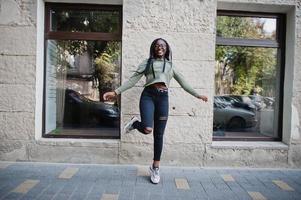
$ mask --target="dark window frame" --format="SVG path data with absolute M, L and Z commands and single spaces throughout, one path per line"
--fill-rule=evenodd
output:
M 44 80 L 43 85 L 43 95 L 42 118 L 42 138 L 72 138 L 95 139 L 120 139 L 120 127 L 119 130 L 119 137 L 111 136 L 107 136 L 85 135 L 66 135 L 62 134 L 58 135 L 52 134 L 46 134 L 45 131 L 46 126 L 45 122 L 46 108 L 46 102 L 45 98 L 46 94 L 46 67 L 47 45 L 47 40 L 82 40 L 105 41 L 113 41 L 122 42 L 122 5 L 109 5 L 87 4 L 81 4 L 73 3 L 75 4 L 63 3 L 54 3 L 46 2 L 45 4 L 44 39 L 44 72 L 43 76 Z M 61 9 L 88 10 L 96 10 L 115 11 L 119 12 L 119 25 L 118 29 L 116 33 L 92 32 L 78 32 L 56 31 L 51 31 L 50 12 L 52 8 Z M 121 76 L 121 66 L 119 72 Z M 120 102 L 120 97 L 116 100 Z M 122 50 L 122 43 L 121 48 Z
M 279 94 L 278 92 L 279 98 L 278 125 L 277 130 L 278 136 L 277 138 L 267 137 L 266 138 L 260 137 L 235 137 L 227 138 L 223 136 L 212 136 L 212 141 L 282 141 L 283 133 L 283 98 L 284 90 L 285 56 L 285 52 L 286 22 L 286 14 L 272 13 L 253 12 L 239 11 L 217 10 L 217 16 L 247 17 L 254 17 L 275 18 L 277 19 L 276 24 L 276 40 L 262 39 L 250 39 L 234 38 L 230 38 L 220 37 L 216 36 L 216 46 L 233 46 L 254 47 L 277 48 L 278 53 L 277 58 L 278 64 L 280 75 L 280 81 Z
M 46 3 L 45 6 L 45 40 L 49 39 L 68 40 L 66 39 L 74 40 L 78 39 L 79 40 L 89 40 L 108 41 L 112 40 L 117 41 L 121 41 L 122 35 L 122 6 L 116 5 L 102 5 L 80 4 L 75 4 L 55 3 Z M 61 9 L 85 10 L 97 10 L 114 11 L 118 11 L 119 13 L 119 21 L 120 27 L 118 27 L 118 29 L 116 33 L 97 32 L 78 32 L 56 31 L 52 31 L 51 28 L 50 12 L 52 8 Z

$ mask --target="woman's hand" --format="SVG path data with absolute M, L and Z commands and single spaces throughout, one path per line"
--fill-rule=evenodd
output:
M 197 99 L 200 99 L 206 102 L 208 101 L 208 100 L 207 96 L 201 95 L 197 97 L 199 98 Z
M 108 92 L 104 93 L 103 98 L 105 101 L 112 101 L 116 98 L 117 94 L 113 91 L 114 92 Z

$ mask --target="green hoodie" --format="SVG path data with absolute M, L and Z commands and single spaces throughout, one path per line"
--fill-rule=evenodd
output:
M 115 91 L 117 95 L 133 87 L 141 78 L 144 74 L 146 77 L 146 81 L 144 87 L 148 86 L 155 83 L 161 82 L 165 83 L 166 86 L 169 87 L 170 81 L 173 77 L 178 82 L 185 91 L 196 97 L 200 96 L 199 95 L 185 80 L 182 74 L 177 71 L 174 65 L 170 61 L 166 60 L 165 69 L 163 73 L 163 70 L 164 60 L 154 59 L 153 62 L 153 67 L 154 71 L 153 71 L 151 66 L 148 72 L 144 73 L 145 67 L 146 69 L 147 61 L 149 59 L 145 59 L 138 67 L 137 70 L 133 73 L 129 79 L 118 88 Z

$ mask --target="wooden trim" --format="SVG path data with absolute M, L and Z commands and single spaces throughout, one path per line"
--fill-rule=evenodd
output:
M 122 36 L 122 6 L 120 5 L 102 5 L 82 4 L 78 4 L 58 3 L 45 3 L 45 32 L 46 38 L 44 39 L 67 39 L 96 40 L 103 40 L 101 41 L 108 40 L 121 40 Z M 119 26 L 117 27 L 117 31 L 112 33 L 104 32 L 79 32 L 57 31 L 51 31 L 51 9 L 62 10 L 66 9 L 81 10 L 88 10 L 92 11 L 93 10 L 98 11 L 96 10 L 105 11 L 117 11 L 119 14 L 118 19 L 119 17 Z M 91 36 L 91 38 L 88 37 Z
M 277 19 L 276 32 L 277 42 L 278 40 L 280 44 L 280 48 L 285 48 L 286 31 L 286 15 L 282 14 L 282 16 L 281 14 L 278 21 Z
M 279 14 L 275 13 L 266 13 L 258 12 L 242 11 L 237 11 L 221 10 L 217 10 L 217 15 L 227 16 L 240 17 L 249 17 L 266 18 L 279 18 Z
M 45 123 L 46 115 L 46 69 L 47 47 L 47 40 L 82 40 L 105 41 L 121 41 L 122 37 L 122 5 L 99 5 L 85 4 L 53 3 L 45 2 L 45 17 L 44 40 L 44 69 L 43 96 L 42 131 L 42 138 L 71 138 L 108 139 L 120 139 L 121 130 L 119 126 L 119 136 L 110 136 L 88 135 L 55 135 L 50 133 L 46 134 L 45 132 L 46 128 L 46 121 Z M 55 31 L 51 31 L 51 9 L 61 10 L 65 9 L 82 10 L 86 10 L 90 11 L 94 10 L 107 11 L 117 11 L 119 14 L 119 25 L 116 32 L 112 33 L 104 32 L 75 32 Z M 120 69 L 121 72 L 121 66 Z
M 278 135 L 282 141 L 283 137 L 283 114 L 284 94 L 284 88 L 285 68 L 285 62 L 286 56 L 285 58 L 286 46 L 286 15 L 282 15 L 282 16 L 279 21 L 279 24 L 277 28 L 279 28 L 279 33 L 277 33 L 280 43 L 280 49 L 277 50 L 280 51 L 280 77 L 280 82 L 279 97 L 280 95 L 279 104 L 278 125 Z
M 61 31 L 59 32 L 49 32 L 45 34 L 46 39 L 66 40 L 88 40 L 107 41 L 121 41 L 121 35 L 118 33 L 109 33 L 91 32 L 65 32 Z
M 51 8 L 55 8 L 61 10 L 66 9 L 83 10 L 98 10 L 115 11 L 121 11 L 122 9 L 122 5 L 113 5 L 95 4 L 91 4 L 73 3 L 58 3 L 46 2 L 45 5 L 51 7 Z
M 276 40 L 258 39 L 252 39 L 232 38 L 216 37 L 216 45 L 225 46 L 235 46 L 258 47 L 277 48 L 280 54 L 277 58 L 278 63 L 279 61 L 280 73 L 280 80 L 279 99 L 279 108 L 278 119 L 278 138 L 266 137 L 233 137 L 217 136 L 213 136 L 213 141 L 281 141 L 283 137 L 283 111 L 284 77 L 285 69 L 284 71 L 285 65 L 285 46 L 286 28 L 285 30 L 286 24 L 286 14 L 270 13 L 264 13 L 252 12 L 238 11 L 218 10 L 217 13 L 218 16 L 226 16 L 249 17 L 253 17 L 272 18 L 276 19 Z
M 45 35 L 48 31 L 49 33 L 50 27 L 50 9 L 49 4 L 45 4 L 45 15 L 44 19 L 45 17 L 44 26 L 45 26 L 44 31 Z
M 278 42 L 272 40 L 262 39 L 252 39 L 234 38 L 230 38 L 216 37 L 216 45 L 229 46 L 239 46 L 258 47 L 264 47 L 273 48 L 277 48 L 280 46 Z
M 44 40 L 44 54 L 43 71 L 43 92 L 42 109 L 42 137 L 43 137 L 47 134 L 45 133 L 46 129 L 46 121 L 45 123 L 46 119 L 46 70 L 47 60 L 46 62 L 47 56 L 47 48 L 48 44 L 46 40 Z
M 227 45 L 231 46 L 246 45 L 243 43 L 247 43 L 246 46 L 255 46 L 257 42 L 259 47 L 273 47 L 277 48 L 280 47 L 281 41 L 281 37 L 279 36 L 283 34 L 278 31 L 284 31 L 279 27 L 284 23 L 282 19 L 286 16 L 284 14 L 274 13 L 264 13 L 256 12 L 236 11 L 222 10 L 218 10 L 217 12 L 217 16 L 242 17 L 264 18 L 271 18 L 276 19 L 276 41 L 272 40 L 264 39 L 253 39 L 233 38 L 228 38 L 220 37 L 216 40 L 220 43 L 216 43 L 219 45 Z M 221 44 L 224 40 L 227 44 Z M 233 42 L 233 45 L 229 45 L 230 42 Z M 240 42 L 242 44 L 240 44 L 236 42 Z
M 120 134 L 119 132 L 119 136 L 104 136 L 88 135 L 66 135 L 60 134 L 62 135 L 57 135 L 49 133 L 50 134 L 45 134 L 44 133 L 43 138 L 72 138 L 76 139 L 80 138 L 85 139 L 120 139 Z
M 212 140 L 215 141 L 281 141 L 281 139 L 280 138 L 264 137 L 233 137 L 217 136 L 213 136 Z

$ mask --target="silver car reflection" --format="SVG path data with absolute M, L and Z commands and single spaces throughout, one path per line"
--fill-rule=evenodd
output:
M 214 129 L 222 129 L 235 130 L 254 127 L 256 125 L 257 121 L 254 112 L 244 109 L 235 107 L 230 103 L 226 101 L 221 101 L 217 98 L 214 98 L 214 124 L 213 122 Z

